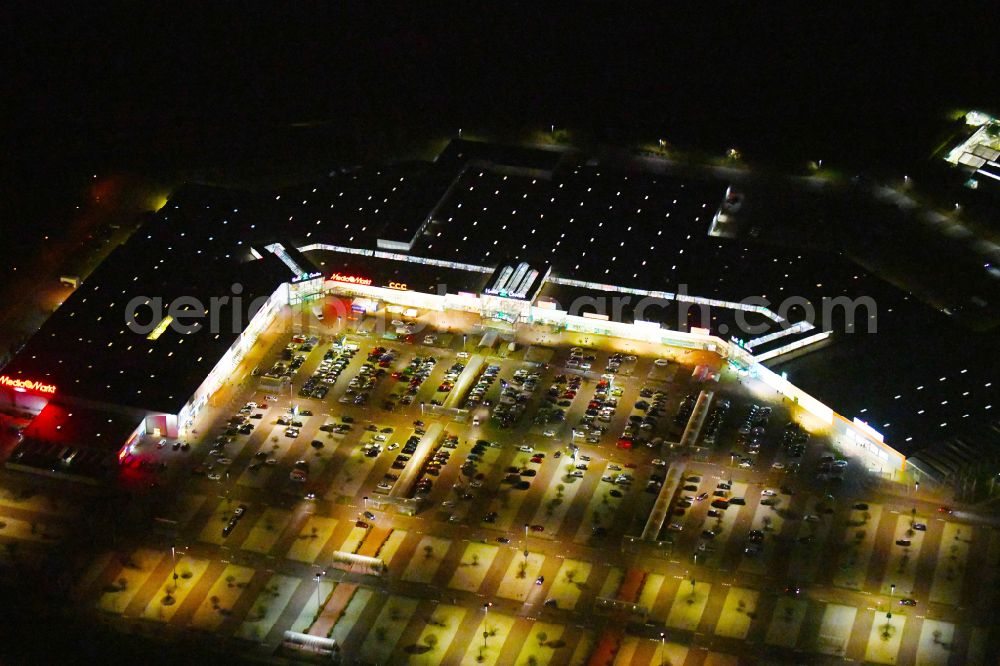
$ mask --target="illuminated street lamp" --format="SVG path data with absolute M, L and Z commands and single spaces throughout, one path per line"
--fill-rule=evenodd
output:
M 480 649 L 476 661 L 480 662 L 484 661 L 483 653 L 487 648 L 487 641 L 489 634 L 489 629 L 487 624 L 488 612 L 493 603 L 492 602 L 488 602 L 483 605 L 484 614 L 483 631 L 483 645 Z
M 316 584 L 316 593 L 317 605 L 316 614 L 318 618 L 320 611 L 321 598 L 320 595 L 320 584 L 322 576 L 326 575 L 326 571 L 321 571 L 314 575 L 314 580 Z
M 664 662 L 665 644 L 665 632 L 660 632 L 660 647 L 659 662 L 660 666 L 663 666 Z
M 175 545 L 171 545 L 172 575 L 173 587 L 168 590 L 165 598 L 163 601 L 164 605 L 170 605 L 174 603 L 174 595 L 177 591 L 179 576 L 176 569 L 176 549 Z

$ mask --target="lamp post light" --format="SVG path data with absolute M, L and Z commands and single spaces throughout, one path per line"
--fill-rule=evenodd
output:
M 483 645 L 480 649 L 476 661 L 480 662 L 484 661 L 483 652 L 488 648 L 487 641 L 489 634 L 489 628 L 487 623 L 488 617 L 488 611 L 493 604 L 492 602 L 488 602 L 483 605 L 484 614 L 483 631 Z
M 664 662 L 665 644 L 665 632 L 660 632 L 660 647 L 659 662 L 660 666 L 663 666 Z
M 321 571 L 314 575 L 314 580 L 316 584 L 316 595 L 317 605 L 316 614 L 318 618 L 320 611 L 321 600 L 320 593 L 320 584 L 322 576 L 326 575 L 326 571 Z
M 890 584 L 890 590 L 889 607 L 886 615 L 887 619 L 887 622 L 891 620 L 892 612 L 891 614 L 892 609 L 892 605 L 894 594 L 895 588 L 895 584 Z
M 163 600 L 164 605 L 170 605 L 174 603 L 174 595 L 177 592 L 179 576 L 176 569 L 176 546 L 172 544 L 171 547 L 172 577 L 173 587 L 167 590 L 166 598 Z

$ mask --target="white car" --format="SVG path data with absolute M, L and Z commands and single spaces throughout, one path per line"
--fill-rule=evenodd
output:
M 467 352 L 462 351 L 457 353 L 457 357 L 462 359 L 466 359 L 470 356 L 468 352 Z
M 658 459 L 655 459 L 651 461 L 654 466 L 666 466 L 666 462 L 662 460 Z
M 765 489 L 761 491 L 761 496 L 764 497 L 772 497 L 777 495 L 777 492 L 771 489 Z
M 672 523 L 668 526 L 668 530 L 672 531 L 679 532 L 683 530 L 683 526 L 679 523 Z
M 785 467 L 783 463 L 779 462 L 774 462 L 772 465 L 772 469 L 779 470 L 783 470 Z
M 214 472 L 207 475 L 207 478 L 214 481 L 217 481 L 221 479 L 221 475 L 219 475 L 219 474 Z
M 387 450 L 392 451 L 400 447 L 398 443 L 393 443 L 388 446 Z
M 623 468 L 620 465 L 616 464 L 609 464 L 608 469 L 614 471 L 619 471 Z
M 549 429 L 544 431 L 543 434 L 546 437 L 554 437 L 556 433 L 554 430 Z

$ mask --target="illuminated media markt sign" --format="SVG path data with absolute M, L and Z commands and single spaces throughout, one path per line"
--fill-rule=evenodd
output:
M 338 273 L 331 274 L 330 280 L 340 282 L 364 286 L 368 286 L 372 284 L 372 279 L 357 276 L 345 275 Z
M 6 375 L 0 375 L 0 386 L 11 388 L 17 391 L 24 392 L 28 391 L 37 393 L 52 394 L 56 393 L 56 386 L 52 384 L 47 384 L 43 382 L 27 379 L 13 378 Z

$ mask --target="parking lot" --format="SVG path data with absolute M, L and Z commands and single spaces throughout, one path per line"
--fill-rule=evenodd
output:
M 201 629 L 239 638 L 248 650 L 279 650 L 286 630 L 334 637 L 351 658 L 452 664 L 471 654 L 491 662 L 582 663 L 593 652 L 617 644 L 623 663 L 646 663 L 660 646 L 659 633 L 626 639 L 613 632 L 630 618 L 655 623 L 686 645 L 695 631 L 706 636 L 685 658 L 744 653 L 746 641 L 763 641 L 779 660 L 794 649 L 875 658 L 880 655 L 937 654 L 903 597 L 934 606 L 937 621 L 953 627 L 957 603 L 968 598 L 961 581 L 970 567 L 1000 547 L 993 532 L 971 527 L 959 532 L 930 506 L 911 512 L 895 500 L 854 495 L 862 472 L 779 398 L 768 400 L 713 355 L 538 328 L 525 331 L 515 345 L 479 346 L 481 331 L 466 338 L 433 328 L 435 313 L 423 314 L 424 330 L 409 336 L 376 338 L 353 331 L 281 335 L 237 398 L 205 414 L 196 439 L 139 447 L 152 464 L 166 460 L 177 501 L 164 513 L 174 524 L 174 553 L 160 541 L 129 553 L 134 569 L 104 555 L 79 592 L 101 614 Z M 673 464 L 686 466 L 663 525 L 651 543 L 638 540 Z M 891 604 L 899 610 L 898 640 L 869 649 L 876 614 Z M 376 572 L 343 563 L 345 554 L 380 559 L 386 569 Z M 947 572 L 920 554 L 948 549 Z M 699 402 L 707 404 L 699 430 L 685 439 Z M 608 615 L 605 599 L 625 605 Z M 491 627 L 481 653 L 482 625 Z

